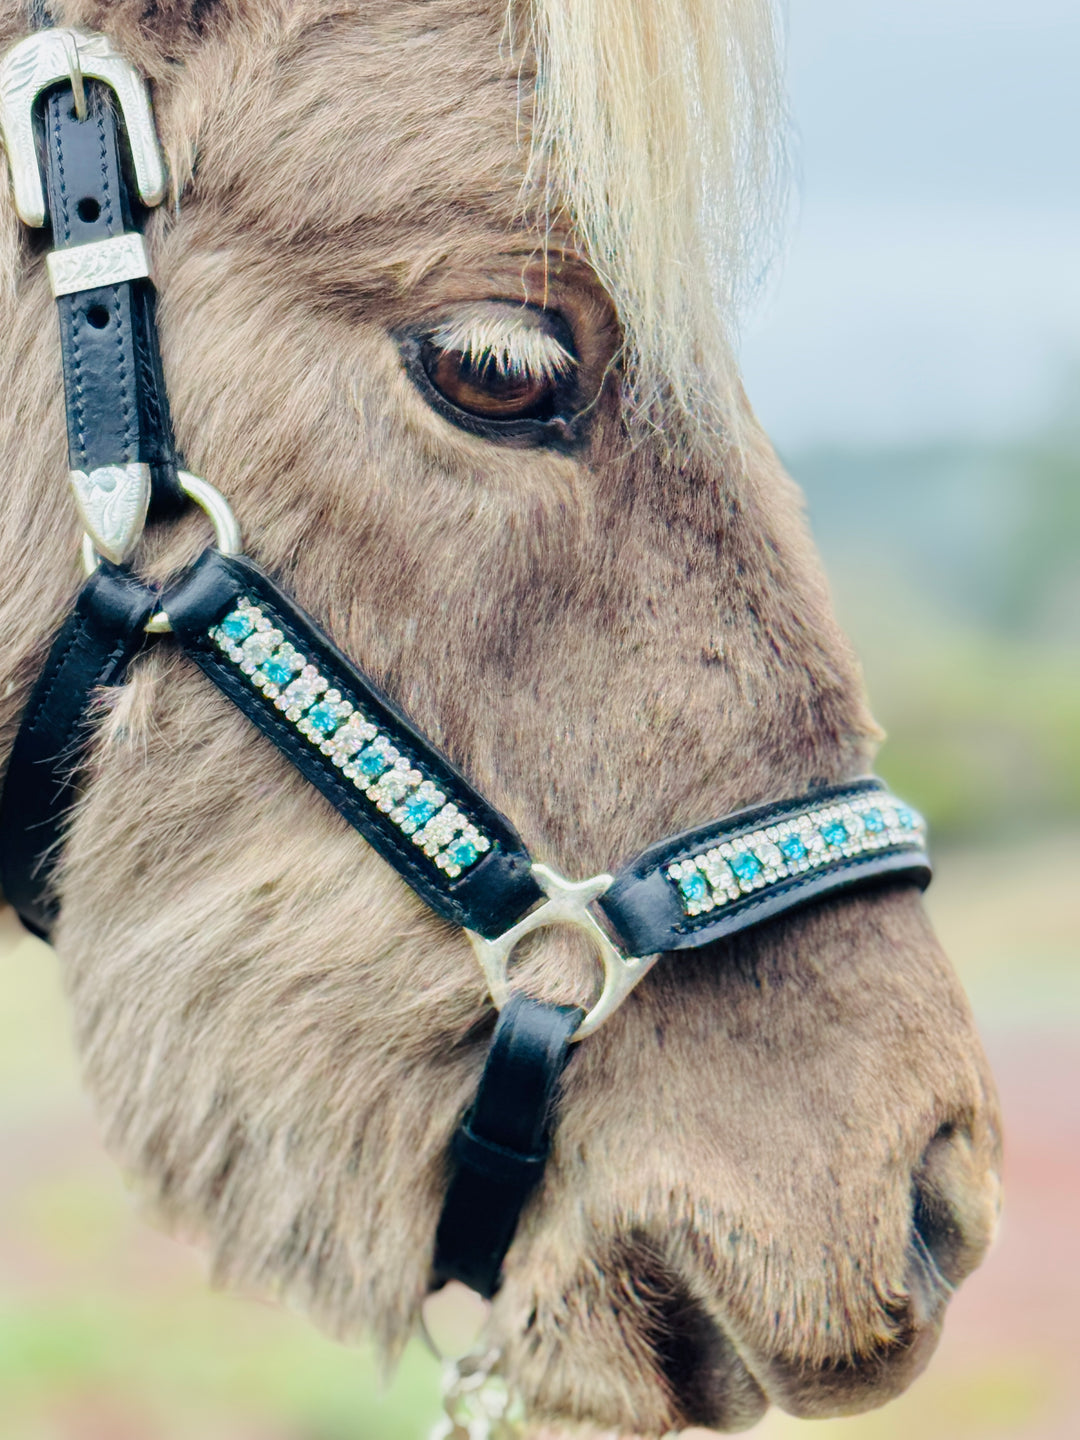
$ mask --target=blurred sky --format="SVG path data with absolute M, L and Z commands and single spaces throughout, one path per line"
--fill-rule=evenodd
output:
M 943 438 L 993 440 L 1032 431 L 1063 403 L 1066 377 L 1080 369 L 1080 3 L 1076 0 L 789 0 L 789 77 L 801 172 L 801 201 L 785 263 L 744 333 L 743 360 L 750 397 L 782 452 L 817 443 L 888 444 Z

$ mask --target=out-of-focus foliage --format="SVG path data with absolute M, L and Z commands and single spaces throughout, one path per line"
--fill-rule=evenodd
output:
M 889 735 L 879 763 L 883 774 L 925 811 L 940 838 L 988 839 L 1080 816 L 1080 422 L 1069 418 L 1029 441 L 995 449 L 960 444 L 873 452 L 817 452 L 791 458 L 791 468 L 807 492 L 811 518 L 832 580 L 840 615 L 862 655 L 876 712 Z M 1080 384 L 1074 412 L 1080 417 Z

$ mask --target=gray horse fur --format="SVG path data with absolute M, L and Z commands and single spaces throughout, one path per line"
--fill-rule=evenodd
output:
M 187 463 L 230 496 L 252 555 L 267 566 L 517 824 L 533 854 L 577 878 L 613 867 L 654 839 L 746 804 L 866 773 L 879 740 L 852 652 L 836 625 L 796 491 L 746 407 L 742 447 L 686 444 L 633 421 L 617 377 L 618 316 L 568 234 L 538 235 L 521 215 L 523 75 L 505 51 L 503 1 L 77 3 L 54 10 L 111 36 L 153 79 L 158 120 L 182 204 L 157 214 L 150 231 L 168 386 Z M 964 996 L 911 889 L 895 888 L 819 905 L 708 952 L 663 960 L 570 1065 L 553 1162 L 510 1254 L 494 1325 L 534 1418 L 652 1436 L 687 1425 L 745 1428 L 771 1400 L 802 1416 L 862 1410 L 902 1390 L 932 1352 L 948 1290 L 982 1259 L 997 1216 L 998 1117 L 992 1084 Z M 167 1227 L 207 1247 L 216 1282 L 279 1296 L 343 1340 L 372 1334 L 392 1357 L 410 1334 L 425 1290 L 451 1132 L 480 1074 L 491 1020 L 482 980 L 464 936 L 436 918 L 167 642 L 139 662 L 128 686 L 102 700 L 88 783 L 71 819 L 60 879 L 63 914 L 56 937 L 86 1079 L 107 1145 Z M 5 754 L 47 644 L 79 585 L 77 520 L 66 492 L 59 340 L 39 250 L 0 203 L 0 628 L 6 686 L 0 699 L 0 754 Z M 457 430 L 431 411 L 404 373 L 392 333 L 486 296 L 531 297 L 569 317 L 596 412 L 587 447 L 575 455 L 500 447 Z M 545 931 L 521 955 L 521 985 L 562 1002 L 585 993 L 594 972 L 572 937 Z M 206 544 L 206 523 L 195 515 L 146 543 L 145 572 L 172 575 Z M 24 34 L 22 8 L 0 5 L 0 44 Z M 930 1252 L 912 1229 L 914 1196 L 930 1224 Z

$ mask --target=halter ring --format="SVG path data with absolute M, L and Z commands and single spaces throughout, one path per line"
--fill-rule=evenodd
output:
M 604 983 L 599 997 L 573 1036 L 575 1043 L 594 1033 L 616 1010 L 660 956 L 656 954 L 639 957 L 623 957 L 588 907 L 613 884 L 613 876 L 602 874 L 581 882 L 572 882 L 545 865 L 533 863 L 531 873 L 548 898 L 520 921 L 493 941 L 471 930 L 466 931 L 488 983 L 491 1000 L 500 1011 L 510 997 L 509 958 L 519 940 L 532 931 L 554 925 L 569 925 L 582 931 L 591 940 L 604 972 Z
M 202 509 L 213 526 L 216 548 L 223 555 L 239 554 L 243 548 L 240 529 L 232 510 L 224 496 L 209 482 L 186 471 L 177 471 L 177 477 L 181 490 Z M 87 577 L 93 574 L 99 564 L 99 557 L 90 536 L 84 533 L 81 552 L 84 570 Z M 146 624 L 145 629 L 150 634 L 171 633 L 171 624 L 165 611 L 159 609 Z

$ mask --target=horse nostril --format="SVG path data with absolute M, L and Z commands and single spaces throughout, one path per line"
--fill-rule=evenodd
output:
M 997 1219 L 997 1186 L 977 1151 L 968 1127 L 949 1123 L 939 1129 L 927 1147 L 913 1178 L 912 1244 L 914 1268 L 926 1272 L 925 1279 L 934 1280 L 929 1268 L 936 1272 L 938 1288 L 948 1293 L 979 1265 L 992 1238 Z

